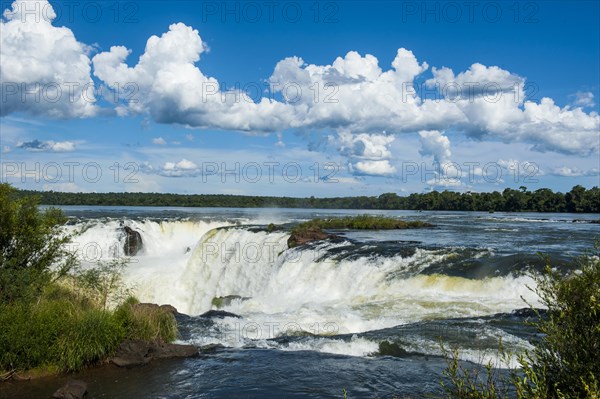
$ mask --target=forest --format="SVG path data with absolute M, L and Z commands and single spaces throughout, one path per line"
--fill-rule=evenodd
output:
M 64 192 L 19 190 L 20 195 L 25 196 L 37 195 L 43 205 L 76 205 L 153 206 L 258 208 L 265 207 L 292 208 L 347 209 L 425 210 L 471 211 L 542 212 L 600 213 L 600 188 L 596 186 L 590 189 L 577 184 L 569 192 L 563 193 L 544 188 L 532 191 L 523 186 L 518 189 L 507 188 L 500 192 L 474 192 L 434 191 L 419 194 L 415 193 L 403 197 L 395 193 L 387 193 L 375 196 L 317 198 L 313 196 L 306 198 L 210 194 L 128 193 L 68 193 Z

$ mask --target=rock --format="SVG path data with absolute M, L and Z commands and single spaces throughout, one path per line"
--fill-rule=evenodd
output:
M 289 238 L 287 243 L 289 248 L 293 248 L 302 245 L 317 241 L 323 240 L 331 238 L 336 238 L 337 236 L 325 232 L 320 228 L 315 226 L 311 226 L 301 230 L 293 230 Z
M 408 355 L 408 352 L 404 349 L 400 347 L 397 343 L 385 341 L 381 341 L 379 345 L 379 355 L 382 356 L 405 357 Z
M 167 304 L 158 306 L 160 305 L 149 303 L 139 303 L 132 305 L 133 312 L 141 312 L 148 311 L 152 312 L 161 311 L 167 313 L 175 314 L 178 313 L 176 308 L 174 306 Z
M 161 343 L 156 346 L 151 347 L 152 359 L 176 358 L 182 358 L 193 357 L 198 355 L 198 349 L 193 345 L 174 344 L 168 343 Z
M 79 380 L 69 380 L 64 386 L 60 388 L 54 393 L 52 397 L 58 399 L 82 399 L 85 395 L 87 391 L 87 383 Z
M 198 349 L 200 353 L 205 354 L 213 354 L 220 350 L 221 350 L 225 348 L 222 344 L 218 344 L 212 343 L 214 344 L 210 344 L 202 346 Z
M 540 316 L 545 316 L 548 310 L 542 309 L 522 308 L 520 309 L 513 310 L 512 314 L 515 316 L 520 317 L 528 318 L 533 317 L 537 317 L 539 313 Z
M 172 344 L 160 342 L 152 342 L 137 340 L 127 340 L 122 342 L 116 352 L 115 356 L 110 359 L 111 362 L 120 367 L 131 367 L 146 364 L 154 359 L 177 358 L 191 357 L 199 355 L 196 347 L 192 345 L 188 345 Z
M 242 297 L 238 295 L 228 295 L 226 296 L 220 297 L 216 297 L 212 299 L 211 304 L 217 308 L 221 308 L 230 305 L 232 301 L 237 300 L 247 300 L 251 298 L 246 297 Z
M 199 317 L 206 318 L 224 318 L 226 317 L 241 318 L 241 316 L 226 311 L 218 310 L 210 310 L 200 315 Z
M 124 246 L 124 254 L 127 256 L 135 256 L 143 247 L 143 243 L 141 235 L 139 232 L 134 230 L 125 225 L 124 230 L 126 234 L 126 240 Z
M 148 355 L 150 351 L 151 343 L 145 341 L 135 340 L 128 340 L 121 343 L 114 357 L 111 358 L 110 361 L 120 367 L 127 367 L 145 364 L 152 360 L 152 357 Z
M 167 305 L 162 305 L 161 304 L 160 309 L 173 314 L 177 314 L 178 312 L 176 308 L 174 306 L 166 304 Z

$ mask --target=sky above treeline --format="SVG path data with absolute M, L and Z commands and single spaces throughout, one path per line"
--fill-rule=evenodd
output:
M 599 185 L 600 151 L 600 3 L 596 1 L 474 1 L 241 1 L 17 1 L 1 1 L 0 61 L 1 65 L 0 154 L 3 181 L 28 189 L 85 192 L 153 192 L 309 196 L 344 196 L 423 192 L 432 190 L 489 191 L 522 186 L 567 191 L 577 183 L 587 187 Z

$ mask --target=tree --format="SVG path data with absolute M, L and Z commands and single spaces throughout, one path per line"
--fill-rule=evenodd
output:
M 67 220 L 60 209 L 50 208 L 42 212 L 38 208 L 38 197 L 18 197 L 16 188 L 4 183 L 0 186 L 0 300 L 4 302 L 10 302 L 21 299 L 35 299 L 44 287 L 57 277 L 65 274 L 75 263 L 74 255 L 69 252 L 65 246 L 69 241 L 69 237 L 59 231 L 60 227 Z

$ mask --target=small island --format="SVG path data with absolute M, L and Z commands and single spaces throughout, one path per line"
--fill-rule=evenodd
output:
M 288 248 L 292 248 L 313 242 L 338 237 L 334 234 L 327 233 L 325 230 L 341 230 L 345 229 L 356 230 L 385 230 L 404 229 L 427 228 L 435 227 L 434 225 L 420 221 L 405 221 L 390 217 L 367 215 L 359 215 L 361 216 L 322 219 L 318 218 L 302 223 L 292 229 L 290 237 L 288 240 Z

